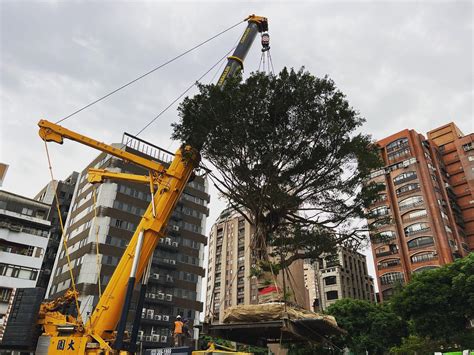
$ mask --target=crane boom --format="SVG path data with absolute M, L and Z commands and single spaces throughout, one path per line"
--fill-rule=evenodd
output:
M 49 332 L 50 340 L 48 353 L 65 353 L 64 348 L 60 349 L 60 345 L 74 340 L 77 348 L 72 352 L 68 350 L 67 354 L 96 353 L 113 353 L 123 350 L 123 337 L 120 337 L 120 328 L 115 335 L 118 326 L 124 328 L 125 320 L 133 289 L 147 271 L 149 261 L 160 238 L 165 235 L 167 225 L 174 208 L 195 168 L 199 166 L 200 156 L 198 150 L 190 146 L 184 146 L 177 150 L 173 160 L 168 168 L 153 160 L 144 158 L 126 151 L 98 141 L 42 119 L 38 124 L 40 128 L 39 135 L 45 141 L 51 141 L 62 144 L 64 139 L 72 140 L 143 167 L 150 171 L 149 177 L 141 175 L 114 173 L 92 168 L 89 173 L 89 181 L 94 183 L 111 178 L 150 184 L 153 193 L 153 197 L 97 305 L 83 328 L 77 321 L 69 322 L 68 333 L 61 333 L 62 325 L 57 324 L 59 318 L 63 323 L 66 318 L 56 313 L 45 313 L 41 323 Z M 258 32 L 264 32 L 268 30 L 267 18 L 251 15 L 246 19 L 248 24 L 232 56 L 228 57 L 228 61 L 218 82 L 218 86 L 224 85 L 226 80 L 236 74 L 243 66 L 243 62 Z M 74 331 L 69 331 L 72 326 Z

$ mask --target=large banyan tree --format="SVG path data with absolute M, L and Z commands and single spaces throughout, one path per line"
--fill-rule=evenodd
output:
M 268 259 L 268 250 L 279 257 L 279 267 L 286 267 L 296 260 L 305 258 L 316 259 L 323 252 L 332 252 L 335 246 L 343 243 L 358 244 L 366 238 L 366 234 L 360 232 L 360 218 L 365 216 L 366 208 L 374 199 L 377 192 L 375 186 L 365 184 L 371 171 L 380 167 L 378 150 L 369 136 L 359 132 L 364 120 L 349 104 L 345 96 L 328 77 L 318 78 L 303 69 L 298 71 L 284 69 L 277 75 L 254 73 L 244 81 L 239 77 L 229 80 L 223 88 L 212 85 L 199 85 L 199 94 L 183 101 L 179 107 L 180 122 L 174 125 L 173 138 L 199 149 L 203 158 L 213 166 L 211 177 L 220 192 L 234 208 L 240 209 L 256 229 L 251 246 L 261 259 Z

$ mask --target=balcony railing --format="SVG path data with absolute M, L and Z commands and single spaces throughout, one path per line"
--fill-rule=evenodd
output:
M 401 211 L 406 210 L 423 205 L 424 202 L 423 201 L 420 201 L 416 202 L 400 206 L 399 204 L 399 210 Z
M 418 229 L 420 230 L 406 231 L 406 230 L 404 231 L 406 236 L 409 237 L 430 231 L 431 228 L 429 226 L 428 228 Z

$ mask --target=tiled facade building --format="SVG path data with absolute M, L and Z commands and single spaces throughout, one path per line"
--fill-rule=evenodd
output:
M 47 218 L 50 206 L 46 204 L 15 194 L 0 190 L 0 341 L 3 335 L 4 327 L 8 319 L 8 315 L 16 288 L 25 288 L 36 287 L 48 243 L 50 224 Z
M 461 218 L 458 218 L 458 222 L 463 225 L 467 243 L 471 251 L 474 251 L 474 133 L 464 135 L 453 122 L 428 132 L 428 138 L 434 142 L 439 148 L 442 160 L 446 168 L 449 183 L 453 192 L 456 197 L 458 205 L 461 211 Z
M 228 207 L 220 215 L 210 231 L 209 241 L 206 300 L 206 320 L 222 324 L 225 309 L 232 306 L 254 304 L 259 304 L 258 282 L 256 277 L 251 277 L 251 268 L 257 264 L 250 247 L 251 239 L 255 228 L 238 212 Z M 289 267 L 289 276 L 286 280 L 286 285 L 290 290 L 296 303 L 309 310 L 307 291 L 304 286 L 303 267 L 303 260 L 298 260 Z M 281 286 L 281 274 L 277 281 Z
M 70 207 L 74 191 L 78 178 L 78 172 L 74 172 L 65 179 L 60 181 L 54 180 L 47 184 L 34 198 L 36 200 L 51 205 L 48 215 L 48 219 L 51 223 L 50 237 L 41 269 L 37 285 L 38 287 L 47 288 L 51 275 L 62 234 L 62 230 L 55 197 L 57 195 L 59 204 L 59 208 L 61 215 L 62 223 L 65 223 Z
M 381 185 L 382 190 L 377 201 L 370 208 L 368 221 L 372 228 L 371 235 L 373 253 L 378 285 L 382 300 L 389 298 L 393 292 L 396 283 L 406 283 L 412 273 L 438 267 L 466 255 L 469 249 L 465 226 L 458 198 L 451 184 L 451 178 L 439 147 L 436 143 L 413 130 L 404 130 L 378 141 L 385 167 L 372 173 L 371 181 Z M 472 166 L 473 162 L 463 156 Z M 464 150 L 463 155 L 472 153 Z
M 102 153 L 85 169 L 80 173 L 67 222 L 65 233 L 81 304 L 81 313 L 86 320 L 98 301 L 98 286 L 99 276 L 102 289 L 106 286 L 151 199 L 149 185 L 110 180 L 95 187 L 96 204 L 94 204 L 94 187 L 87 182 L 87 169 L 91 167 L 107 169 L 111 171 L 147 175 L 144 169 Z M 202 278 L 205 274 L 202 264 L 204 248 L 207 241 L 204 232 L 206 219 L 209 212 L 207 206 L 210 197 L 207 191 L 207 182 L 201 177 L 197 177 L 188 184 L 169 221 L 167 238 L 161 239 L 153 255 L 152 266 L 142 316 L 138 340 L 142 342 L 143 347 L 164 347 L 172 343 L 170 331 L 172 322 L 178 314 L 192 322 L 199 320 L 199 313 L 204 309 L 200 298 Z M 57 257 L 53 273 L 47 293 L 49 297 L 58 296 L 71 286 L 65 252 L 61 244 Z M 120 147 L 126 146 L 126 150 L 145 157 L 149 157 L 167 164 L 173 159 L 173 155 L 151 144 L 126 134 Z M 134 302 L 132 304 L 129 320 L 133 319 Z M 96 252 L 97 241 L 99 245 L 99 259 Z
M 368 273 L 366 258 L 364 254 L 340 246 L 334 255 L 322 255 L 319 261 L 307 266 L 307 287 L 314 287 L 314 290 L 310 290 L 310 295 L 314 294 L 314 299 L 309 299 L 315 311 L 322 311 L 340 299 L 349 298 L 364 300 L 375 302 L 374 286 L 373 279 Z M 311 276 L 315 279 L 311 280 Z

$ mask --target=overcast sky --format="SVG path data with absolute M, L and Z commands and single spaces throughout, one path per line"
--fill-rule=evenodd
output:
M 316 76 L 329 75 L 367 121 L 362 130 L 379 139 L 408 127 L 422 133 L 453 120 L 465 133 L 473 132 L 473 8 L 472 1 L 385 1 L 227 2 L 53 1 L 0 1 L 1 23 L 1 90 L 0 161 L 11 165 L 2 188 L 8 191 L 32 197 L 49 181 L 44 145 L 37 134 L 37 120 L 44 119 L 55 121 L 253 13 L 269 18 L 272 57 L 276 72 L 285 66 L 298 68 L 303 66 Z M 63 122 L 64 126 L 108 143 L 119 142 L 124 131 L 136 133 L 231 48 L 245 28 L 244 24 L 98 104 Z M 74 170 L 82 170 L 98 152 L 69 140 L 63 146 L 49 144 L 55 177 L 61 179 Z M 174 106 L 142 134 L 141 138 L 174 151 L 179 144 L 170 140 L 171 124 L 178 118 Z M 257 70 L 260 57 L 260 45 L 258 39 L 246 59 L 245 74 Z M 208 221 L 208 229 L 224 206 L 212 189 L 211 215 Z M 213 73 L 202 82 L 209 83 Z

